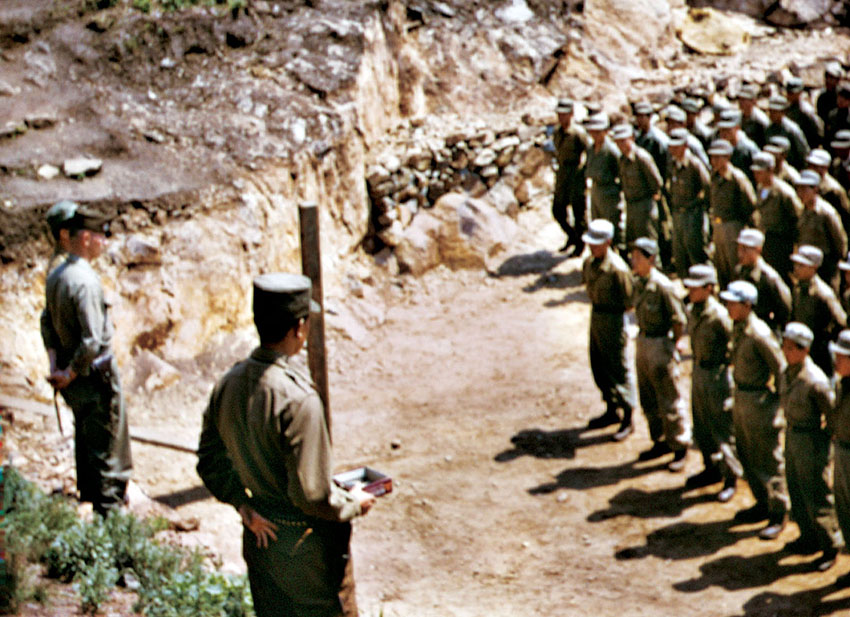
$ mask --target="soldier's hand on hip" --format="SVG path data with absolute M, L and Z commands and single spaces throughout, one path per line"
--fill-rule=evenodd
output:
M 270 540 L 274 541 L 278 539 L 275 533 L 277 529 L 277 525 L 261 515 L 245 503 L 238 510 L 244 525 L 257 537 L 257 548 L 267 548 Z

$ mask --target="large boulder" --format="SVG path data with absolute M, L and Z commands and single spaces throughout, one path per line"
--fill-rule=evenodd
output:
M 769 22 L 781 26 L 797 26 L 817 21 L 826 16 L 837 3 L 833 0 L 782 0 L 773 3 L 763 17 Z
M 498 266 L 499 258 L 509 245 L 517 230 L 516 225 L 510 217 L 501 213 L 487 201 L 474 198 L 464 193 L 453 192 L 445 195 L 439 199 L 430 211 L 419 213 L 405 231 L 404 236 L 396 248 L 396 256 L 400 265 L 414 274 L 419 274 L 442 263 L 452 269 L 491 269 Z

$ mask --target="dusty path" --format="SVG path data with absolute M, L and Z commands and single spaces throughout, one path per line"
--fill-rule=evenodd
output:
M 339 337 L 330 342 L 334 354 L 331 377 L 337 462 L 340 469 L 367 464 L 392 474 L 396 490 L 356 525 L 355 550 L 360 606 L 365 617 L 564 615 L 790 616 L 850 614 L 850 591 L 833 588 L 834 577 L 850 569 L 846 555 L 828 574 L 809 573 L 808 559 L 782 556 L 778 550 L 797 534 L 792 524 L 776 542 L 761 542 L 754 533 L 758 526 L 732 525 L 732 514 L 752 500 L 744 487 L 729 505 L 712 500 L 717 487 L 684 493 L 683 476 L 668 473 L 662 463 L 635 464 L 636 453 L 648 445 L 645 421 L 639 415 L 636 435 L 620 445 L 608 440 L 606 431 L 584 432 L 581 427 L 601 406 L 586 360 L 588 305 L 580 284 L 577 259 L 564 260 L 546 251 L 558 246 L 560 237 L 543 212 L 530 211 L 520 217 L 524 229 L 541 231 L 517 246 L 499 278 L 476 272 L 436 271 L 418 280 L 403 277 L 385 289 L 388 309 L 385 325 L 373 330 L 367 349 Z M 147 494 L 178 507 L 178 514 L 200 518 L 200 531 L 176 536 L 186 543 L 214 546 L 228 570 L 242 571 L 237 517 L 231 508 L 216 503 L 199 489 L 192 456 L 137 444 L 134 451 L 138 482 Z M 146 401 L 133 400 L 133 420 L 194 439 L 213 373 L 185 376 L 181 388 Z M 251 338 L 242 334 L 228 338 L 211 364 L 222 366 L 246 352 Z M 687 473 L 699 470 L 698 454 L 692 451 Z

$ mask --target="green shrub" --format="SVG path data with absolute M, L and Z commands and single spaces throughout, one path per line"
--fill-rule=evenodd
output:
M 150 617 L 175 617 L 189 615 L 200 617 L 247 617 L 254 614 L 246 578 L 228 576 L 208 570 L 200 553 L 159 543 L 152 536 L 167 525 L 162 519 L 141 520 L 130 514 L 111 511 L 105 519 L 96 515 L 91 523 L 79 520 L 74 509 L 61 497 L 46 495 L 13 471 L 6 479 L 6 489 L 12 496 L 7 521 L 8 525 L 9 551 L 17 560 L 44 563 L 48 575 L 73 584 L 81 599 L 81 611 L 95 614 L 114 588 L 121 581 L 139 595 L 135 609 Z

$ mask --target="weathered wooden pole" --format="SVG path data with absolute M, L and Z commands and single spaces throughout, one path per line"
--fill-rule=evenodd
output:
M 312 297 L 323 309 L 321 313 L 311 315 L 311 324 L 307 344 L 309 367 L 312 378 L 324 405 L 324 412 L 329 432 L 331 432 L 331 418 L 328 385 L 325 337 L 324 314 L 318 208 L 317 202 L 303 202 L 299 207 L 302 272 L 312 280 Z

